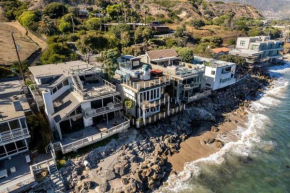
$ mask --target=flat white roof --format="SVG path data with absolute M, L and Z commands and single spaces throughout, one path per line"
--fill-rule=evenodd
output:
M 76 61 L 73 61 L 61 63 L 55 64 L 50 64 L 46 65 L 36 66 L 29 67 L 29 69 L 34 76 L 34 77 L 38 78 L 42 77 L 57 76 L 64 75 L 68 75 L 68 71 L 69 67 L 81 65 L 86 65 L 87 63 L 80 60 Z

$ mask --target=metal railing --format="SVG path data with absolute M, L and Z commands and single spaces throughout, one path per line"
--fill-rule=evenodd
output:
M 1 185 L 0 190 L 1 193 L 8 193 L 16 190 L 22 187 L 32 183 L 35 182 L 35 179 L 33 175 L 31 173 L 31 176 L 27 176 L 27 178 L 21 178 L 14 180 L 12 184 L 10 184 L 4 185 L 6 184 Z
M 21 129 L 21 128 L 19 129 L 13 129 L 13 130 L 0 133 L 0 144 L 5 143 L 12 141 L 17 140 L 28 138 L 30 137 L 29 132 L 30 131 L 26 128 Z
M 159 79 L 147 80 L 148 81 L 144 80 L 145 81 L 140 80 L 139 82 L 134 82 L 129 80 L 125 80 L 121 83 L 124 84 L 133 88 L 139 91 L 140 90 L 150 88 L 155 86 L 164 85 L 170 84 L 170 80 L 171 80 L 170 76 L 165 76 L 167 77 L 163 76 L 165 77 L 160 77 Z
M 113 108 L 110 108 L 106 106 L 107 107 L 103 107 L 95 109 L 89 109 L 85 110 L 84 115 L 87 119 L 87 117 L 92 117 L 108 113 L 114 111 L 123 109 L 122 108 L 122 103 L 120 102 L 116 103 L 115 103 Z
M 140 105 L 140 102 L 138 105 L 142 107 L 142 110 L 145 105 L 145 109 L 146 109 L 157 106 L 164 104 L 166 104 L 167 100 L 168 102 L 167 97 L 162 98 L 161 96 L 161 99 L 151 102 L 146 101 L 142 101 Z
M 199 87 L 201 84 L 201 82 L 197 82 L 199 83 L 184 84 L 184 85 L 183 89 L 186 90 L 187 90 Z
M 49 171 L 49 166 L 51 166 L 56 165 L 55 161 L 56 160 L 52 158 L 47 160 L 46 160 L 38 163 L 31 166 L 32 171 L 36 173 L 43 170 L 44 169 L 48 169 Z
M 122 118 L 126 120 L 126 121 L 109 129 L 106 131 L 93 135 L 77 141 L 71 143 L 66 145 L 61 145 L 61 149 L 63 154 L 73 151 L 92 144 L 102 140 L 111 136 L 117 133 L 121 132 L 130 127 L 130 120 L 129 120 L 122 115 Z

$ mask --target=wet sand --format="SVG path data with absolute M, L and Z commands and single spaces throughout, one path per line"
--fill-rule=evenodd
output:
M 231 141 L 237 141 L 239 136 L 234 135 L 232 131 L 236 130 L 238 126 L 242 127 L 246 127 L 247 117 L 244 110 L 239 109 L 234 112 L 225 114 L 223 115 L 232 121 L 224 122 L 218 125 L 219 132 L 211 131 L 211 128 L 202 128 L 200 132 L 189 138 L 181 143 L 181 147 L 178 153 L 173 154 L 168 160 L 172 165 L 173 171 L 180 172 L 184 170 L 184 166 L 187 162 L 191 162 L 199 159 L 208 157 L 212 154 L 217 152 L 221 149 L 216 147 L 214 143 L 209 144 L 205 144 L 204 141 L 206 139 L 218 139 L 226 143 L 228 142 L 222 138 L 225 137 Z

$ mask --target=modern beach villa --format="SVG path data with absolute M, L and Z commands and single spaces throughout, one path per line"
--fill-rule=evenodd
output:
M 256 65 L 258 64 L 271 62 L 275 63 L 281 60 L 282 60 L 282 56 L 279 52 L 283 51 L 284 50 L 283 46 L 283 42 L 279 40 L 271 40 L 270 36 L 257 36 L 255 37 L 239 37 L 237 40 L 236 44 L 235 49 L 231 50 L 230 53 L 232 55 L 244 57 L 249 64 Z

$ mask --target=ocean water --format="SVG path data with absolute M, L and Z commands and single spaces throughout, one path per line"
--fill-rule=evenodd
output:
M 186 193 L 190 192 L 197 193 L 284 193 L 290 193 L 290 83 L 290 62 L 283 66 L 278 66 L 270 68 L 270 74 L 278 79 L 274 83 L 273 87 L 266 89 L 264 94 L 254 101 L 251 106 L 251 112 L 248 114 L 249 120 L 245 128 L 240 128 L 232 132 L 239 136 L 240 140 L 236 142 L 229 142 L 218 152 L 207 158 L 201 159 L 187 164 L 182 172 L 177 176 L 171 176 L 168 181 L 168 185 L 162 188 L 157 192 L 175 192 Z

